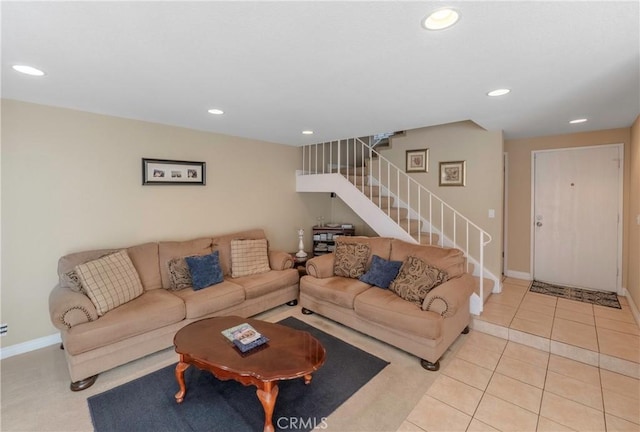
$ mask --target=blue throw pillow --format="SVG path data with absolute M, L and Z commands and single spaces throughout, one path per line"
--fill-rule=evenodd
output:
M 219 252 L 216 251 L 209 255 L 184 257 L 190 272 L 192 280 L 192 286 L 194 290 L 198 290 L 221 282 L 224 280 L 223 273 L 219 261 Z
M 361 281 L 385 289 L 389 287 L 390 283 L 396 278 L 402 265 L 402 261 L 394 261 L 386 260 L 376 255 L 373 255 L 371 265 L 369 271 L 367 272 L 358 279 Z

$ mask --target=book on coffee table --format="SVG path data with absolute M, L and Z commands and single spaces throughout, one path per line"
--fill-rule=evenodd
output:
M 257 330 L 247 323 L 244 323 L 222 331 L 222 334 L 236 346 L 243 353 L 269 342 L 268 338 L 258 332 Z

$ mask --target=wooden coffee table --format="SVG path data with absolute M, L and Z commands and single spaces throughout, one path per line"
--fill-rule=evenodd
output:
M 205 319 L 189 324 L 177 332 L 174 338 L 175 351 L 180 355 L 180 360 L 176 367 L 175 373 L 180 389 L 175 396 L 177 402 L 181 403 L 184 399 L 186 391 L 184 372 L 191 365 L 210 372 L 220 380 L 235 380 L 246 386 L 253 385 L 257 387 L 257 395 L 264 409 L 265 417 L 264 431 L 273 432 L 272 416 L 278 392 L 278 381 L 304 377 L 305 384 L 309 384 L 312 378 L 311 374 L 322 366 L 325 360 L 325 349 L 311 334 L 281 325 L 237 316 L 230 316 Z M 270 340 L 267 344 L 243 354 L 227 339 L 220 332 L 242 323 L 248 323 Z

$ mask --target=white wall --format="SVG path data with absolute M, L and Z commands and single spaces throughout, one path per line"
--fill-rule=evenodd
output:
M 295 173 L 301 159 L 299 148 L 216 134 L 7 100 L 2 100 L 2 165 L 1 169 L 2 227 L 2 250 L 1 323 L 9 323 L 9 333 L 0 340 L 4 347 L 51 335 L 57 332 L 50 322 L 48 310 L 48 294 L 57 281 L 57 259 L 64 254 L 87 249 L 128 246 L 148 241 L 187 239 L 204 235 L 221 234 L 254 227 L 264 228 L 273 248 L 297 251 L 297 227 L 307 228 L 307 245 L 317 216 L 330 217 L 330 198 L 327 194 L 300 194 L 295 192 Z M 206 162 L 207 176 L 206 186 L 141 186 L 141 161 L 142 157 Z

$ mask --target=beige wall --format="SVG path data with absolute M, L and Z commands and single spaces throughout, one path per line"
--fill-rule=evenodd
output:
M 505 150 L 508 158 L 507 201 L 507 233 L 506 258 L 508 271 L 531 273 L 531 229 L 530 225 L 531 217 L 531 160 L 533 151 L 541 150 L 623 143 L 624 147 L 623 235 L 623 288 L 626 283 L 627 262 L 629 247 L 628 237 L 629 229 L 629 200 L 630 192 L 629 188 L 630 170 L 630 128 L 617 129 L 526 139 L 505 141 Z
M 501 131 L 487 131 L 471 121 L 466 121 L 443 125 L 409 130 L 404 137 L 394 137 L 390 149 L 382 150 L 381 154 L 403 171 L 405 167 L 406 150 L 429 148 L 429 160 L 428 173 L 410 173 L 411 177 L 438 196 L 492 236 L 492 240 L 485 250 L 485 266 L 497 277 L 501 276 L 503 184 L 503 140 Z M 466 160 L 466 187 L 439 187 L 439 162 Z M 495 218 L 488 218 L 489 209 L 495 209 Z
M 297 227 L 306 228 L 306 244 L 310 245 L 311 227 L 320 214 L 329 220 L 331 204 L 329 194 L 300 194 L 295 192 L 295 173 L 301 159 L 299 148 L 155 124 L 7 100 L 2 100 L 2 258 L 1 323 L 9 323 L 9 333 L 0 341 L 4 347 L 57 333 L 48 318 L 48 294 L 57 281 L 56 269 L 58 257 L 71 252 L 94 248 L 127 246 L 148 241 L 189 238 L 257 227 L 265 229 L 273 248 L 297 251 Z M 143 157 L 200 161 L 206 162 L 207 186 L 141 186 L 141 161 Z
M 626 287 L 638 310 L 640 310 L 640 116 L 638 116 L 635 121 L 631 129 L 629 167 L 630 165 L 629 174 L 630 179 L 629 190 L 629 222 L 628 239 L 629 239 L 627 280 Z

